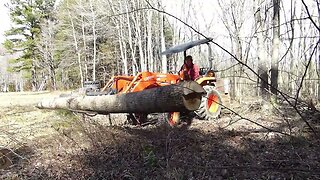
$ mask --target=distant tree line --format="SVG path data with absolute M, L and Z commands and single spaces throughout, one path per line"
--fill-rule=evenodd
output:
M 27 80 L 26 86 L 35 91 L 43 88 L 44 84 L 51 90 L 81 87 L 84 81 L 93 80 L 105 80 L 114 75 L 127 74 L 135 74 L 139 71 L 144 71 L 148 70 L 153 71 L 167 70 L 167 62 L 166 58 L 161 57 L 160 54 L 164 47 L 169 46 L 172 39 L 172 31 L 170 25 L 163 15 L 150 10 L 141 10 L 146 7 L 146 2 L 142 0 L 133 1 L 127 0 L 118 1 L 114 0 L 64 0 L 56 4 L 55 0 L 11 0 L 7 6 L 10 10 L 11 19 L 14 24 L 13 28 L 6 32 L 7 39 L 4 44 L 9 53 L 22 52 L 22 56 L 11 60 L 11 65 L 8 71 L 17 72 L 23 71 L 25 79 Z M 162 8 L 160 2 L 154 1 L 157 7 Z
M 218 0 L 210 2 L 191 0 L 186 0 L 177 5 L 176 19 L 165 13 L 165 0 L 63 0 L 58 3 L 53 0 L 11 0 L 9 4 L 11 18 L 15 26 L 7 32 L 7 40 L 4 44 L 9 52 L 22 52 L 22 56 L 11 61 L 11 72 L 22 72 L 26 80 L 25 86 L 32 90 L 42 89 L 45 83 L 47 89 L 64 89 L 81 87 L 84 81 L 93 80 L 101 80 L 106 81 L 110 76 L 125 74 L 135 74 L 140 71 L 150 71 L 175 72 L 183 59 L 181 55 L 177 56 L 161 56 L 160 52 L 174 44 L 202 38 L 200 34 L 183 25 L 182 21 L 193 27 L 227 49 L 234 57 L 230 55 L 216 46 L 212 46 L 214 67 L 219 77 L 225 77 L 231 80 L 231 95 L 236 99 L 245 96 L 257 95 L 269 98 L 271 94 L 277 95 L 279 90 L 295 98 L 300 96 L 320 100 L 320 52 L 319 48 L 320 30 L 319 24 L 320 8 L 318 1 L 291 0 L 289 4 L 279 0 L 225 1 Z M 188 51 L 201 66 L 206 65 L 207 59 L 204 55 L 207 49 L 199 47 Z M 203 11 L 208 5 L 214 5 L 212 12 L 214 19 L 205 16 L 211 12 Z

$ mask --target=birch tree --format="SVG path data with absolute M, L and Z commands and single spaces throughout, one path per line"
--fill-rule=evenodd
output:
M 48 77 L 49 75 L 50 85 L 52 90 L 56 90 L 57 89 L 56 80 L 56 65 L 57 63 L 55 58 L 54 57 L 55 51 L 54 40 L 55 22 L 50 18 L 44 20 L 41 24 L 41 30 L 42 28 L 40 39 L 38 44 L 37 42 L 37 49 L 40 53 L 40 57 L 41 61 L 39 62 L 39 66 L 44 69 L 47 69 Z
M 96 38 L 97 40 L 96 31 L 96 19 L 95 15 L 96 16 L 94 8 L 92 2 L 92 0 L 89 0 L 90 7 L 92 19 L 91 18 L 92 22 L 91 20 L 92 26 L 93 42 L 93 61 L 92 59 L 93 64 L 92 65 L 93 69 L 92 74 L 92 80 L 95 81 L 96 79 L 96 61 L 97 49 L 96 45 L 97 47 Z
M 164 32 L 165 28 L 164 30 L 164 17 L 162 13 L 160 15 L 160 30 L 161 46 L 161 52 L 165 51 L 166 47 L 166 42 Z M 161 69 L 162 73 L 167 73 L 168 66 L 167 57 L 165 56 L 161 56 Z M 159 7 L 161 5 L 160 3 Z
M 84 80 L 82 67 L 81 58 L 81 54 L 80 50 L 78 46 L 78 42 L 76 32 L 73 18 L 68 7 L 67 6 L 68 15 L 71 25 L 72 31 L 72 35 L 73 37 L 75 50 L 77 55 L 79 71 L 80 75 L 80 82 L 82 88 L 83 86 L 83 84 Z M 67 5 L 69 4 L 67 0 Z

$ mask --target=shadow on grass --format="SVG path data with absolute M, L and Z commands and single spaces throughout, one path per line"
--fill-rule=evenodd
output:
M 320 150 L 317 139 L 312 140 L 302 137 L 288 137 L 266 132 L 265 129 L 251 131 L 229 130 L 216 128 L 212 129 L 204 126 L 172 128 L 164 124 L 141 127 L 109 127 L 85 121 L 74 122 L 77 126 L 72 125 L 73 129 L 67 133 L 63 134 L 64 138 L 60 137 L 53 143 L 49 140 L 46 145 L 53 150 L 41 155 L 49 158 L 21 165 L 22 171 L 17 168 L 12 168 L 11 171 L 23 179 L 278 179 L 320 179 Z M 73 135 L 72 130 L 82 134 L 82 138 Z M 61 146 L 65 148 L 62 152 L 53 149 Z M 90 144 L 86 147 L 79 145 L 83 143 Z
M 34 149 L 27 145 L 21 145 L 21 146 L 15 149 L 7 148 L 0 148 L 0 178 L 4 178 L 2 176 L 2 174 L 4 174 L 12 169 L 19 169 L 19 167 L 17 166 L 25 165 L 29 163 L 28 159 L 34 154 Z
M 320 178 L 320 168 L 319 146 L 311 144 L 301 137 L 294 138 L 275 136 L 270 138 L 266 135 L 260 136 L 257 130 L 255 133 L 239 131 L 219 130 L 208 131 L 199 129 L 171 128 L 164 125 L 155 127 L 112 127 L 96 128 L 94 134 L 90 138 L 92 143 L 90 147 L 83 150 L 80 156 L 78 155 L 72 157 L 74 165 L 71 169 L 61 172 L 67 177 L 73 178 L 94 179 L 224 179 L 229 178 L 242 179 L 246 178 L 259 179 L 292 178 L 297 179 L 316 178 Z

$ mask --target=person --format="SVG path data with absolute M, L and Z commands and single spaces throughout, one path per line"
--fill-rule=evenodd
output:
M 180 78 L 183 80 L 194 80 L 199 77 L 199 67 L 195 64 L 193 63 L 193 59 L 191 55 L 189 55 L 185 57 L 184 64 L 183 64 L 179 72 Z

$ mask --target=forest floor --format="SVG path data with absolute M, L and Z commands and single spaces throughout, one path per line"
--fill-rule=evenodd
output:
M 297 114 L 294 109 L 284 102 L 280 102 L 274 105 L 252 98 L 240 103 L 235 101 L 229 105 L 232 110 L 240 114 L 242 118 L 225 110 L 221 117 L 214 121 L 203 121 L 192 117 L 190 125 L 184 123 L 176 128 L 169 127 L 164 121 L 163 116 L 158 116 L 157 122 L 144 126 L 127 125 L 125 115 L 99 116 L 91 117 L 60 110 L 40 110 L 34 107 L 41 99 L 56 96 L 62 92 L 44 93 L 0 93 L 0 179 L 320 179 L 320 139 L 306 125 Z M 320 113 L 302 106 L 298 108 L 303 116 L 319 135 Z

